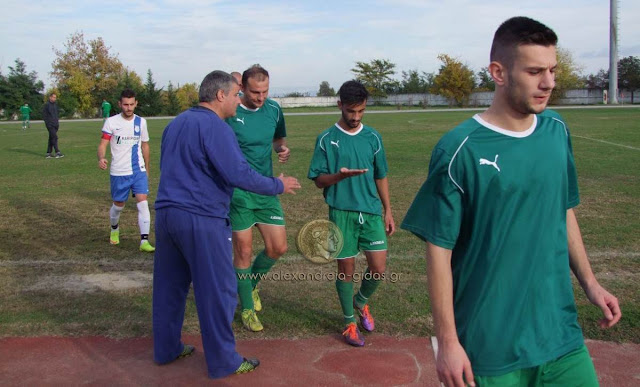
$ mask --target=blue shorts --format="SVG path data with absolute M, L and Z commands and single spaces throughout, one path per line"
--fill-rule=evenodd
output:
M 111 175 L 110 178 L 111 195 L 114 202 L 126 202 L 130 191 L 134 194 L 149 194 L 148 179 L 146 172 L 138 172 L 134 174 L 125 176 L 115 176 Z

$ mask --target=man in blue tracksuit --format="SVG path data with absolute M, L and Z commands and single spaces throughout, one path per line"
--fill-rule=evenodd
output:
M 260 363 L 255 359 L 245 359 L 236 352 L 232 323 L 237 300 L 237 281 L 232 262 L 231 228 L 228 218 L 230 200 L 235 187 L 265 195 L 291 193 L 300 186 L 296 178 L 282 176 L 275 178 L 262 176 L 251 168 L 241 153 L 234 132 L 223 120 L 234 115 L 239 102 L 237 82 L 227 72 L 213 71 L 204 78 L 199 91 L 199 106 L 181 113 L 165 129 L 162 137 L 160 163 L 161 174 L 155 206 L 156 212 L 156 246 L 153 283 L 153 316 L 154 360 L 161 365 L 192 354 L 195 347 L 181 343 L 181 335 L 187 292 L 192 281 L 202 335 L 203 346 L 210 378 L 215 378 L 252 371 Z

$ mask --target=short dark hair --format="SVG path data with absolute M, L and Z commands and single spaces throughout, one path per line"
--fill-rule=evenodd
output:
M 265 78 L 269 78 L 269 74 L 268 71 L 258 64 L 254 64 L 242 73 L 242 84 L 247 85 L 248 78 L 255 78 L 259 81 L 263 81 Z
M 554 31 L 545 25 L 537 21 L 527 17 L 520 16 L 511 18 L 502 23 L 496 31 L 494 37 L 490 53 L 490 61 L 496 61 L 500 62 L 508 67 L 512 65 L 515 58 L 516 48 L 521 45 L 541 45 L 547 47 L 556 45 L 558 40 L 557 36 Z
M 122 100 L 124 98 L 136 98 L 136 93 L 131 89 L 129 88 L 127 88 L 123 90 L 120 95 L 120 100 Z
M 348 106 L 359 104 L 367 100 L 369 96 L 369 93 L 365 86 L 360 82 L 356 80 L 351 80 L 342 84 L 338 92 L 339 98 L 342 104 Z
M 223 71 L 215 70 L 206 75 L 201 84 L 199 90 L 199 102 L 209 102 L 214 101 L 219 90 L 223 90 L 224 94 L 227 95 L 231 88 L 232 83 L 237 85 L 237 81 L 229 74 Z

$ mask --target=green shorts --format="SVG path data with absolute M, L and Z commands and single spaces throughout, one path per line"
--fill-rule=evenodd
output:
M 232 228 L 232 231 L 241 231 L 249 229 L 256 224 L 263 224 L 283 226 L 285 225 L 284 213 L 281 206 L 280 202 L 277 197 L 273 197 L 268 206 L 263 208 L 255 209 L 248 208 L 236 205 L 232 202 L 230 206 L 229 216 Z
M 484 377 L 485 376 L 475 376 L 475 385 L 479 387 L 490 386 L 584 386 L 588 387 L 593 386 L 599 386 L 599 384 L 593 363 L 585 344 L 580 348 L 570 352 L 556 359 L 550 361 L 539 366 L 514 371 L 504 375 Z
M 344 243 L 341 251 L 335 259 L 339 259 L 355 257 L 360 250 L 365 251 L 384 251 L 388 249 L 385 228 L 382 216 L 354 211 L 348 211 L 329 208 L 329 219 L 336 224 L 343 234 Z

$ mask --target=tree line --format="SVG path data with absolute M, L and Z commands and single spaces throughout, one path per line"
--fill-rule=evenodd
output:
M 150 68 L 147 72 L 144 84 L 139 75 L 122 64 L 117 55 L 112 54 L 102 38 L 86 41 L 82 32 L 76 32 L 69 37 L 62 49 L 54 48 L 55 59 L 52 64 L 51 74 L 54 85 L 45 92 L 43 82 L 39 80 L 35 71 L 28 72 L 25 62 L 17 58 L 14 66 L 9 66 L 9 72 L 6 77 L 0 70 L 0 108 L 4 118 L 11 119 L 25 102 L 32 107 L 32 119 L 42 119 L 41 108 L 48 94 L 55 92 L 58 96 L 58 102 L 61 117 L 83 117 L 88 118 L 101 116 L 100 106 L 103 100 L 109 101 L 114 107 L 112 114 L 118 114 L 117 102 L 121 91 L 126 87 L 136 91 L 138 103 L 136 112 L 144 116 L 175 115 L 198 103 L 198 84 L 192 83 L 174 85 L 170 80 L 166 88 L 157 86 Z
M 116 54 L 112 54 L 101 37 L 86 42 L 82 32 L 77 32 L 69 36 L 62 49 L 54 48 L 55 59 L 52 64 L 53 87 L 45 92 L 43 83 L 34 71 L 28 72 L 26 64 L 18 58 L 5 77 L 0 68 L 0 110 L 5 118 L 9 119 L 17 114 L 19 107 L 27 103 L 33 108 L 32 119 L 41 119 L 41 108 L 50 92 L 58 93 L 58 103 L 62 117 L 99 117 L 102 100 L 108 100 L 114 107 L 113 115 L 118 113 L 117 102 L 122 89 L 131 88 L 138 94 L 138 113 L 144 116 L 175 115 L 198 103 L 198 83 L 175 84 L 170 81 L 166 87 L 158 87 L 154 80 L 152 70 L 148 69 L 145 81 L 134 71 L 123 65 Z M 437 57 L 441 64 L 437 72 L 426 72 L 415 69 L 401 72 L 401 78 L 396 80 L 396 65 L 387 59 L 375 59 L 368 62 L 357 61 L 351 71 L 356 79 L 364 83 L 374 99 L 383 98 L 390 94 L 418 94 L 429 93 L 441 95 L 449 99 L 452 105 L 465 105 L 473 91 L 494 91 L 495 85 L 486 67 L 476 72 L 460 60 L 447 54 L 441 54 Z M 576 63 L 568 50 L 558 46 L 558 67 L 556 73 L 556 88 L 551 102 L 563 95 L 566 90 L 579 88 L 608 89 L 608 72 L 603 69 L 596 73 L 583 76 L 581 67 Z M 640 87 L 640 58 L 629 56 L 618 61 L 618 89 L 630 91 L 633 103 L 633 92 Z M 327 81 L 322 81 L 316 96 L 334 96 L 336 92 Z M 286 96 L 306 96 L 301 93 L 291 93 Z
M 475 73 L 467 64 L 447 54 L 441 54 L 437 57 L 441 64 L 439 70 L 431 73 L 417 70 L 401 71 L 401 79 L 394 79 L 396 65 L 387 59 L 375 59 L 368 62 L 357 62 L 351 70 L 357 80 L 361 81 L 366 86 L 373 98 L 383 98 L 391 94 L 421 94 L 428 93 L 441 95 L 449 99 L 452 105 L 463 106 L 467 103 L 472 92 L 481 91 L 495 91 L 495 84 L 486 66 Z M 576 63 L 570 51 L 558 46 L 557 53 L 556 86 L 552 95 L 551 104 L 562 97 L 567 90 L 584 88 L 606 90 L 609 85 L 609 72 L 601 69 L 597 74 L 582 75 L 582 67 Z M 618 61 L 618 89 L 627 90 L 631 93 L 632 104 L 634 91 L 640 88 L 640 57 L 629 56 Z M 334 96 L 335 92 L 326 81 L 322 81 L 317 96 Z

